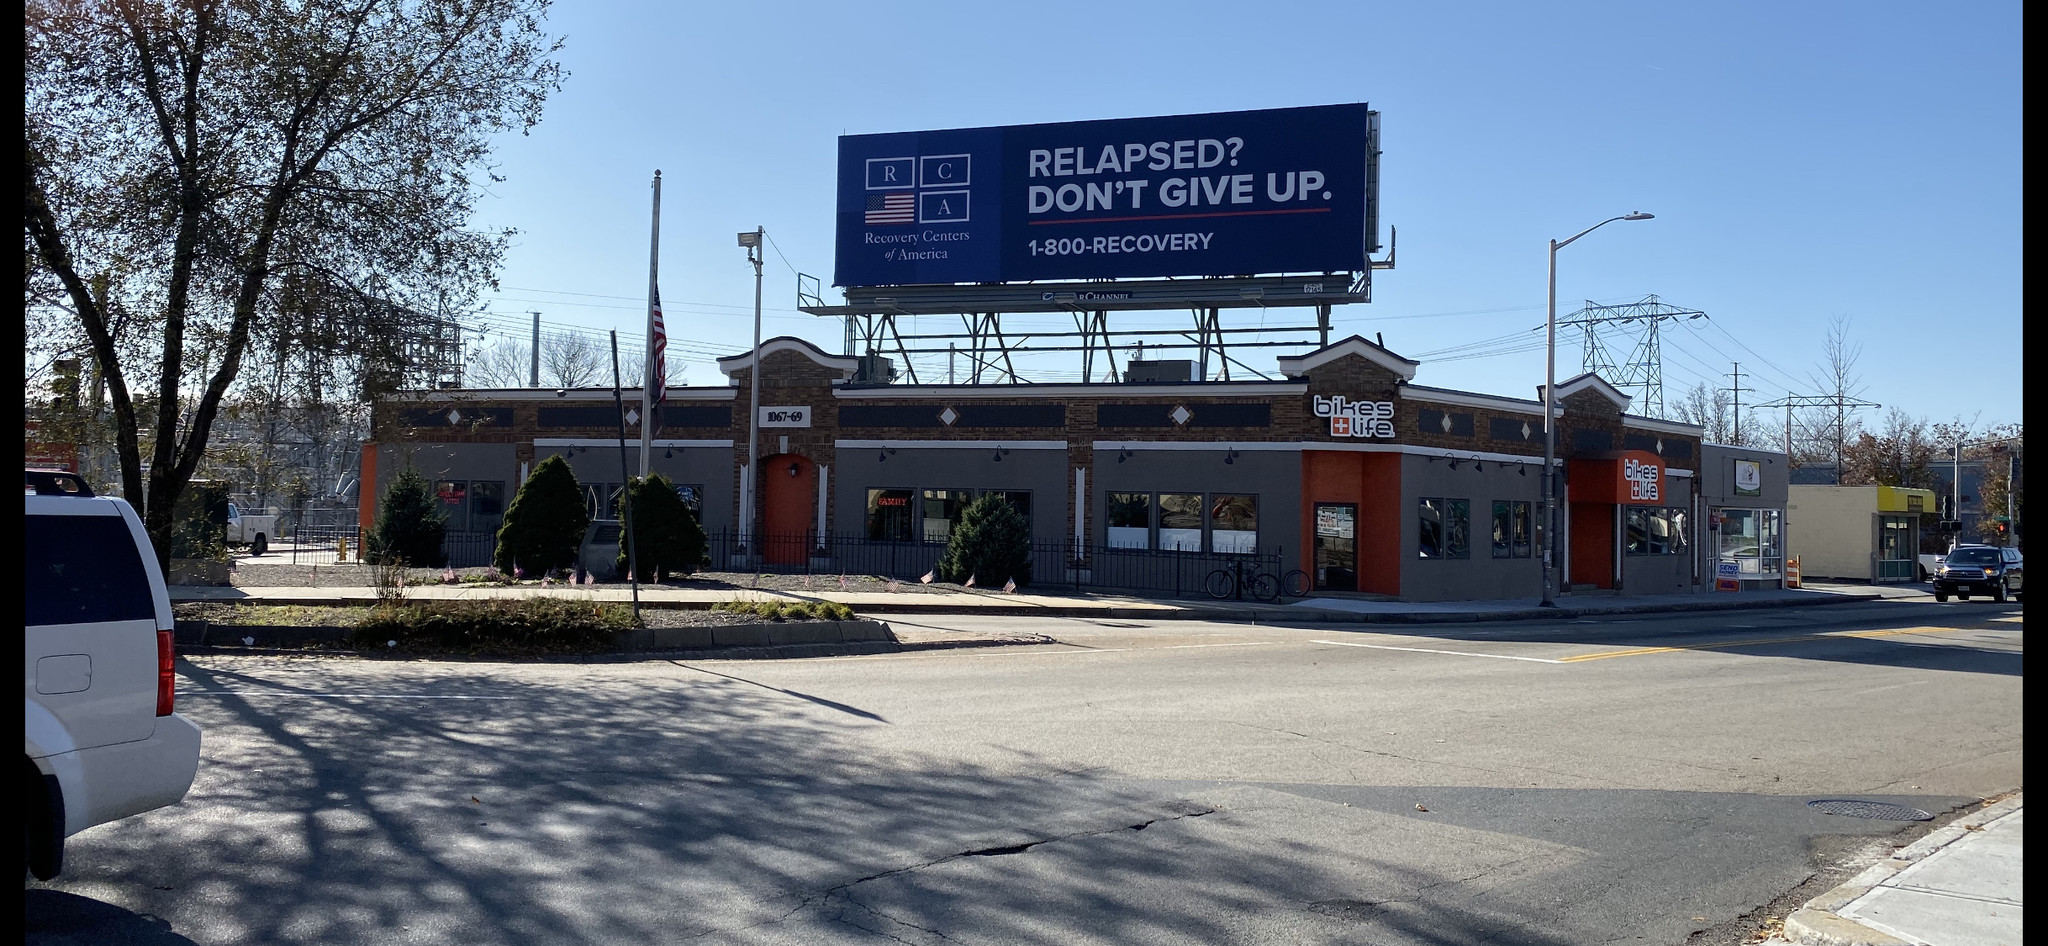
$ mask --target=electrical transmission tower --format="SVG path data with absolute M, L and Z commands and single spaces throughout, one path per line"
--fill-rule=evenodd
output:
M 1662 322 L 1707 317 L 1705 312 L 1665 305 L 1653 294 L 1636 303 L 1608 306 L 1595 304 L 1589 299 L 1585 307 L 1558 322 L 1559 327 L 1578 326 L 1583 332 L 1583 370 L 1594 373 L 1620 390 L 1639 389 L 1640 397 L 1636 400 L 1645 416 L 1665 417 L 1659 327 Z M 1643 323 L 1642 332 L 1625 360 L 1618 366 L 1599 334 L 1602 326 L 1639 324 Z M 1622 329 L 1623 334 L 1632 334 L 1634 329 Z
M 1841 476 L 1847 415 L 1849 411 L 1882 407 L 1879 403 L 1865 401 L 1842 394 L 1822 395 L 1793 394 L 1788 392 L 1783 398 L 1755 406 L 1759 408 L 1783 408 L 1785 412 L 1785 449 L 1788 457 L 1792 455 L 1792 413 L 1795 408 L 1832 408 L 1837 416 L 1834 427 L 1836 477 L 1839 484 Z

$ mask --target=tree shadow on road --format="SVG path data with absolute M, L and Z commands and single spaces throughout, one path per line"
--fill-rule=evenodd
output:
M 1218 789 L 1159 792 L 1134 783 L 1090 779 L 1025 756 L 982 765 L 863 745 L 859 730 L 890 725 L 882 712 L 669 664 L 396 664 L 355 660 L 210 657 L 179 664 L 187 689 L 178 706 L 206 730 L 201 773 L 185 803 L 73 838 L 65 877 L 36 894 L 95 898 L 110 910 L 157 914 L 194 942 L 423 943 L 913 942 L 1055 943 L 1376 942 L 1463 945 L 1493 938 L 1536 946 L 1584 941 L 1461 894 L 1453 869 L 1373 857 L 1374 838 L 1422 828 L 1365 811 L 1335 835 L 1321 818 L 1280 811 L 1281 833 L 1246 820 L 1272 797 Z M 1485 840 L 1457 840 L 1505 876 L 1542 870 L 1542 849 L 1488 851 Z M 58 933 L 31 934 L 29 942 L 65 942 Z

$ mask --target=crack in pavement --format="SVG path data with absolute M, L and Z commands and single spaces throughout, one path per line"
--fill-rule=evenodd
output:
M 929 868 L 966 857 L 1000 856 L 1021 853 L 1036 847 L 1055 842 L 1104 835 L 1119 831 L 1142 831 L 1155 824 L 1202 817 L 1216 813 L 1221 809 L 1200 805 L 1196 810 L 1154 818 L 1139 822 L 1052 836 L 1016 845 L 982 848 L 954 853 L 919 863 L 878 872 L 828 888 L 820 893 L 800 895 L 797 904 L 779 916 L 734 928 L 716 927 L 693 934 L 688 938 L 696 939 L 719 933 L 730 933 L 781 923 L 813 905 L 841 900 L 895 923 L 927 932 L 951 942 L 943 933 L 901 920 L 857 900 L 847 892 L 852 888 L 879 879 Z M 842 909 L 832 920 L 903 942 L 909 942 L 882 930 L 873 929 L 847 920 Z

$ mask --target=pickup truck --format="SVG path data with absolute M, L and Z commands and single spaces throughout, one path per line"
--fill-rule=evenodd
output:
M 277 517 L 269 515 L 244 514 L 237 503 L 229 502 L 226 542 L 231 545 L 248 545 L 255 556 L 267 553 L 270 539 L 275 535 Z
M 1934 575 L 1938 574 L 1946 556 L 1941 554 L 1927 553 L 1922 553 L 1917 556 L 1918 566 L 1918 580 L 1922 582 L 1931 581 Z

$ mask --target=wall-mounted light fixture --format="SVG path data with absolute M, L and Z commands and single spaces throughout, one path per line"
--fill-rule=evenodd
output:
M 1234 463 L 1238 453 L 1234 448 L 1230 448 L 1227 453 L 1223 461 L 1227 465 Z
M 1116 463 L 1123 463 L 1134 454 L 1126 448 L 1120 448 Z
M 1461 461 L 1455 458 L 1449 460 L 1448 465 L 1450 469 L 1455 470 L 1459 468 Z
M 1483 472 L 1484 468 L 1482 462 L 1475 457 L 1473 464 L 1475 472 Z
M 673 458 L 674 455 L 672 447 L 664 450 L 664 458 Z
M 897 452 L 895 448 L 884 448 L 878 452 L 878 462 L 885 462 L 891 456 Z
M 793 461 L 788 465 L 787 470 L 789 476 L 793 478 L 800 476 L 800 468 L 799 464 Z
M 1526 464 L 1517 463 L 1517 472 L 1519 476 L 1526 477 Z
M 1001 462 L 1004 457 L 1010 450 L 999 445 L 992 458 L 994 462 Z

